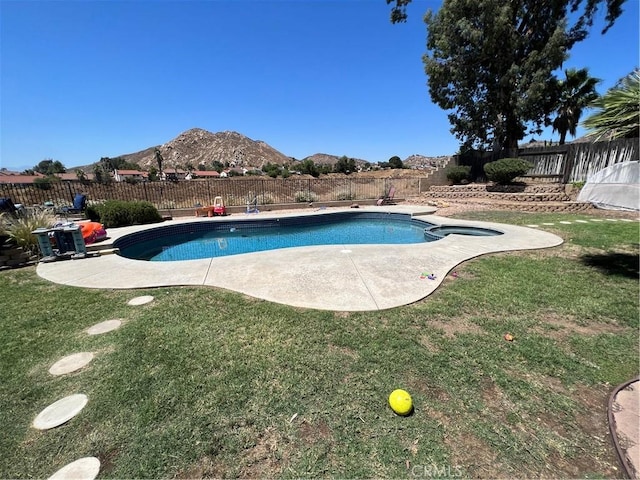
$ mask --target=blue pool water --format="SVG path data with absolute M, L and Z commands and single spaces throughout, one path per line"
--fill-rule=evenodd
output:
M 120 255 L 135 259 L 154 261 L 172 261 L 207 258 L 302 246 L 352 244 L 408 244 L 434 241 L 449 233 L 462 233 L 458 231 L 438 233 L 429 231 L 441 227 L 400 214 L 363 213 L 359 214 L 336 214 L 263 220 L 214 222 L 210 221 L 192 222 L 166 227 L 159 227 L 123 237 L 114 242 L 114 246 L 120 250 Z M 478 235 L 489 234 L 481 232 L 462 232 L 467 234 Z M 486 231 L 496 235 L 500 232 Z

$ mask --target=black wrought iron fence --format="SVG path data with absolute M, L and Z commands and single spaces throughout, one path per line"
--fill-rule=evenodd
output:
M 159 209 L 169 209 L 192 208 L 195 204 L 211 205 L 216 197 L 221 196 L 227 206 L 243 206 L 256 197 L 258 205 L 339 201 L 360 201 L 376 199 L 387 192 L 392 184 L 396 187 L 396 198 L 419 194 L 419 179 L 382 179 L 349 177 L 341 178 L 301 178 L 291 177 L 286 179 L 243 178 L 186 180 L 175 182 L 143 182 L 139 183 L 115 182 L 108 184 L 77 181 L 56 181 L 48 183 L 30 184 L 0 184 L 0 197 L 12 199 L 14 203 L 32 206 L 50 203 L 58 207 L 71 205 L 76 192 L 86 194 L 90 204 L 114 199 L 130 201 L 134 200 L 150 202 Z

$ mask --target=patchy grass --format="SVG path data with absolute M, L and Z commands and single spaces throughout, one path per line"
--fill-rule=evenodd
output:
M 0 420 L 5 427 L 0 440 L 0 478 L 46 477 L 70 461 L 89 454 L 101 458 L 101 478 L 302 477 L 611 477 L 621 476 L 607 433 L 605 404 L 612 387 L 638 374 L 638 224 L 610 223 L 593 230 L 591 224 L 558 225 L 565 215 L 538 215 L 535 220 L 481 212 L 473 217 L 515 223 L 557 223 L 551 229 L 567 241 L 554 249 L 487 256 L 461 264 L 458 279 L 448 278 L 433 296 L 413 305 L 380 312 L 350 313 L 307 310 L 278 305 L 210 288 L 181 288 L 123 291 L 87 290 L 56 285 L 37 278 L 34 267 L 0 272 L 2 299 Z M 29 426 L 37 414 L 51 402 L 71 393 L 87 393 L 90 402 L 79 415 L 61 427 L 40 433 Z M 61 357 L 79 351 L 95 351 L 96 357 L 83 371 L 52 378 L 46 370 Z M 405 388 L 414 395 L 415 413 L 407 418 L 395 416 L 386 404 L 387 395 L 395 388 Z M 126 320 L 119 330 L 90 338 L 82 330 L 112 317 Z M 620 253 L 635 258 L 636 270 L 606 265 Z M 130 308 L 126 301 L 142 294 L 155 295 L 154 303 Z M 507 331 L 516 338 L 512 343 L 502 339 Z

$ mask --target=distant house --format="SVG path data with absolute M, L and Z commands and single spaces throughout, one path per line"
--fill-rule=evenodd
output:
M 0 183 L 5 184 L 32 184 L 36 179 L 40 178 L 44 178 L 45 176 L 37 172 L 33 175 L 25 175 L 19 172 L 10 171 L 6 170 L 0 170 Z
M 69 172 L 65 173 L 55 174 L 55 176 L 59 178 L 63 181 L 78 181 L 79 179 L 76 172 Z M 95 176 L 94 174 L 90 173 L 85 173 L 83 177 L 87 180 L 93 180 Z
M 220 176 L 221 178 L 225 178 L 235 176 L 241 176 L 245 175 L 249 171 L 245 168 L 238 167 L 234 167 L 232 168 L 228 168 L 221 172 Z
M 163 170 L 161 178 L 162 180 L 173 181 L 184 180 L 188 172 L 184 170 L 180 169 L 172 168 L 168 168 Z
M 208 171 L 200 170 L 196 170 L 198 171 L 192 171 L 192 174 L 194 178 L 220 178 L 221 174 L 218 172 L 214 170 Z
M 114 180 L 117 182 L 121 182 L 129 180 L 130 181 L 143 181 L 148 178 L 148 173 L 137 170 L 122 170 L 116 169 L 114 172 Z

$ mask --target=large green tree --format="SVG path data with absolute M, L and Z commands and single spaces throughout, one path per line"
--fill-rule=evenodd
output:
M 66 168 L 60 161 L 51 159 L 46 159 L 41 161 L 35 166 L 33 168 L 34 171 L 42 174 L 50 176 L 59 173 L 66 173 Z
M 579 69 L 565 69 L 565 80 L 557 80 L 557 87 L 559 95 L 558 104 L 556 110 L 556 116 L 551 124 L 554 131 L 559 132 L 560 136 L 559 145 L 565 144 L 566 137 L 567 133 L 574 137 L 576 136 L 576 129 L 583 111 L 591 103 L 599 97 L 595 87 L 601 80 L 589 76 L 587 68 Z
M 601 139 L 630 138 L 638 138 L 640 131 L 640 70 L 636 69 L 590 105 L 597 110 L 583 122 L 583 126 L 590 130 L 588 134 L 596 141 Z
M 349 174 L 356 171 L 356 164 L 354 159 L 343 155 L 343 156 L 338 159 L 334 167 L 334 172 L 339 173 Z
M 444 0 L 438 12 L 428 11 L 424 18 L 427 28 L 427 53 L 423 57 L 430 95 L 433 101 L 443 109 L 451 111 L 449 118 L 454 135 L 468 148 L 500 148 L 514 153 L 520 140 L 528 133 L 539 132 L 557 105 L 554 71 L 561 67 L 573 45 L 587 37 L 599 6 L 605 5 L 607 30 L 621 13 L 625 0 Z M 412 0 L 386 0 L 388 4 L 393 4 L 391 15 L 392 23 L 406 21 L 406 7 Z

